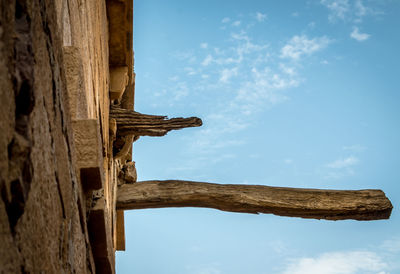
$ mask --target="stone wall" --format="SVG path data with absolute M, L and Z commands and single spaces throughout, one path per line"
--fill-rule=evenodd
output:
M 113 143 L 116 130 L 109 127 L 110 92 L 110 71 L 115 71 L 115 67 L 127 67 L 126 83 L 115 102 L 133 108 L 134 81 L 132 43 L 132 1 L 70 0 L 0 0 L 0 213 L 0 273 L 114 273 L 114 254 L 117 247 L 117 214 L 115 210 L 115 198 L 119 168 L 131 160 L 130 156 L 120 159 L 113 159 Z M 122 5 L 124 25 L 114 33 L 116 18 L 112 18 L 115 5 Z M 115 49 L 109 37 L 118 37 L 118 33 L 128 39 L 125 49 Z M 111 62 L 117 50 L 125 55 L 123 62 L 116 64 Z

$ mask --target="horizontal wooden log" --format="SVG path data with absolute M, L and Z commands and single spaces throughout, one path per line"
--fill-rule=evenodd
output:
M 275 187 L 256 185 L 217 184 L 198 182 L 173 180 L 165 181 L 147 181 L 121 185 L 118 189 L 117 200 L 117 209 L 135 209 L 177 207 L 201 207 L 218 209 L 224 211 L 248 213 L 270 213 L 282 216 L 334 220 L 352 219 L 357 220 L 366 220 L 389 219 L 392 209 L 392 205 L 382 190 L 330 190 L 310 189 Z
M 112 107 L 110 111 L 110 117 L 116 120 L 118 133 L 120 135 L 153 136 L 162 136 L 166 135 L 169 131 L 173 130 L 177 130 L 189 127 L 197 127 L 202 125 L 202 120 L 196 117 L 182 118 L 181 117 L 177 118 L 168 119 L 167 116 L 162 116 L 142 114 L 138 112 L 131 110 L 122 109 L 117 107 Z

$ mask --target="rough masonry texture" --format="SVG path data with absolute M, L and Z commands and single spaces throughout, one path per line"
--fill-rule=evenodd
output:
M 133 111 L 134 82 L 132 40 L 132 23 L 133 1 L 123 0 L 0 0 L 0 7 L 0 236 L 0 273 L 114 273 L 114 255 L 117 248 L 117 214 L 115 206 L 119 170 L 132 160 L 128 153 L 118 160 L 114 159 L 112 143 L 119 138 L 110 128 L 109 110 L 111 103 L 119 103 Z M 115 87 L 115 82 L 121 70 L 124 75 L 124 81 Z

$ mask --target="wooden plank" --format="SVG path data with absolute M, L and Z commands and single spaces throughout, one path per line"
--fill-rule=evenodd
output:
M 352 219 L 357 220 L 366 220 L 389 219 L 393 206 L 382 190 L 328 190 L 274 187 L 258 185 L 214 184 L 210 183 L 174 180 L 166 181 L 147 181 L 121 185 L 118 189 L 117 200 L 117 209 L 135 209 L 177 207 L 201 207 L 218 209 L 224 211 L 248 213 L 269 213 L 284 216 L 319 219 L 336 220 Z

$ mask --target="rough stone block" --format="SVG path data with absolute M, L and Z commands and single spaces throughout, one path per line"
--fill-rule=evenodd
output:
M 83 70 L 82 57 L 79 48 L 72 46 L 63 46 L 63 52 L 64 66 L 66 78 L 66 83 L 68 98 L 68 105 L 70 110 L 71 118 L 74 119 L 84 119 L 88 118 L 88 108 L 84 82 L 85 80 Z
M 85 191 L 100 189 L 103 187 L 104 175 L 102 149 L 102 144 L 100 136 L 99 125 L 97 119 L 87 119 L 83 120 L 76 120 L 72 122 L 77 159 L 77 166 L 80 171 L 81 181 Z
M 128 67 L 126 66 L 119 66 L 121 67 L 116 67 L 110 68 L 110 99 L 113 100 L 119 100 L 122 96 L 124 92 L 129 80 L 128 71 Z

